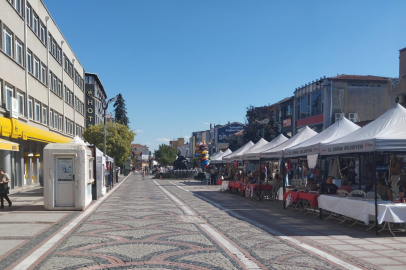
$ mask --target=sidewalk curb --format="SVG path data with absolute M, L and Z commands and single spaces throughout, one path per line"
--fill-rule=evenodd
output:
M 92 213 L 108 198 L 126 181 L 132 174 L 129 174 L 120 182 L 109 192 L 103 197 L 94 203 L 92 204 L 81 213 L 58 230 L 32 249 L 25 255 L 16 262 L 11 265 L 8 269 L 19 270 L 33 269 L 38 263 L 48 255 L 76 228 L 82 223 L 84 219 Z

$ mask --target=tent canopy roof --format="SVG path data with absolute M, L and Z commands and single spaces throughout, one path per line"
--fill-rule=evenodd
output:
M 223 161 L 230 161 L 234 160 L 234 157 L 237 156 L 241 155 L 246 151 L 250 149 L 254 144 L 252 141 L 250 141 L 243 146 L 238 149 L 231 154 L 227 156 L 223 156 Z
M 213 159 L 211 159 L 210 163 L 222 163 L 222 157 L 225 156 L 226 156 L 232 153 L 233 152 L 229 149 L 227 149 L 227 150 L 220 154 L 216 157 Z
M 281 134 L 271 141 L 257 148 L 248 150 L 245 154 L 244 152 L 243 159 L 246 160 L 259 160 L 260 158 L 260 153 L 267 150 L 271 149 L 283 143 L 289 139 L 282 134 Z
M 321 154 L 325 155 L 362 152 L 383 151 L 406 151 L 406 109 L 402 106 L 396 103 L 392 108 L 375 120 L 363 127 L 345 136 L 331 142 L 321 144 Z
M 335 123 L 320 133 L 301 143 L 292 147 L 286 148 L 284 151 L 284 157 L 292 157 L 308 155 L 313 154 L 320 154 L 320 143 L 328 143 L 332 141 L 347 135 L 356 130 L 360 128 L 359 126 L 350 121 L 344 117 L 335 122 Z

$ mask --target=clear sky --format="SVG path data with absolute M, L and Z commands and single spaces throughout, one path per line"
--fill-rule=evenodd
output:
M 321 77 L 343 74 L 371 75 L 397 77 L 399 65 L 399 49 L 406 47 L 406 0 L 378 1 L 367 0 L 351 1 L 299 1 L 177 0 L 115 0 L 71 0 L 67 1 L 43 0 L 51 14 L 86 71 L 98 74 L 109 97 L 122 93 L 125 100 L 131 128 L 137 133 L 134 142 L 148 145 L 152 151 L 162 143 L 168 143 L 169 139 L 190 136 L 191 132 L 209 129 L 209 123 L 244 122 L 246 109 L 248 105 L 260 106 L 272 104 L 286 97 L 293 95 L 294 89 Z

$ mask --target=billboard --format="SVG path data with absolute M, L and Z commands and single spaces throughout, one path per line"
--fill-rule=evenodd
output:
M 231 124 L 220 128 L 217 130 L 217 141 L 218 143 L 222 143 L 230 136 L 238 132 L 246 129 L 246 126 L 242 124 L 236 123 L 235 124 Z

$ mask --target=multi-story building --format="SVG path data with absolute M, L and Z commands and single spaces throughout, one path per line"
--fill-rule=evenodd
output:
M 149 167 L 149 149 L 147 146 L 139 144 L 133 144 L 131 145 L 132 149 L 132 155 L 136 157 L 136 158 L 133 165 L 135 168 L 140 169 L 143 167 Z
M 384 113 L 389 108 L 388 97 L 388 82 L 389 78 L 376 76 L 346 75 L 342 74 L 337 76 L 328 78 L 324 77 L 296 89 L 294 93 L 294 106 L 293 129 L 294 135 L 307 125 L 318 133 L 328 127 L 341 117 L 345 117 L 354 122 L 362 122 L 366 123 L 375 119 Z
M 89 73 L 85 72 L 85 93 L 86 99 L 85 103 L 86 111 L 86 129 L 90 125 L 97 125 L 104 122 L 104 117 L 103 102 L 106 102 L 107 96 L 103 86 L 97 74 L 93 73 Z
M 189 148 L 189 143 L 185 143 L 187 144 L 179 145 L 177 148 L 178 153 L 181 153 L 179 154 L 185 157 L 189 160 L 190 160 L 189 151 L 190 151 Z
M 42 171 L 43 149 L 46 144 L 54 142 L 70 142 L 76 134 L 81 136 L 84 128 L 85 111 L 84 106 L 84 69 L 44 4 L 41 0 L 0 0 L 0 96 L 1 100 L 0 109 L 1 134 L 2 138 L 19 144 L 18 151 L 0 150 L 0 164 L 11 177 L 11 188 L 42 183 Z
M 245 130 L 247 126 L 238 122 L 234 122 L 232 123 L 228 122 L 228 124 L 221 126 L 215 126 L 214 129 L 214 136 L 215 144 L 214 142 L 215 147 L 213 152 L 215 152 L 221 149 L 225 148 L 229 146 L 229 142 L 225 141 L 229 136 L 241 131 Z
M 183 145 L 184 145 L 185 141 L 184 138 L 178 138 L 178 140 L 175 140 L 169 141 L 169 145 L 174 148 L 177 149 L 178 146 Z

